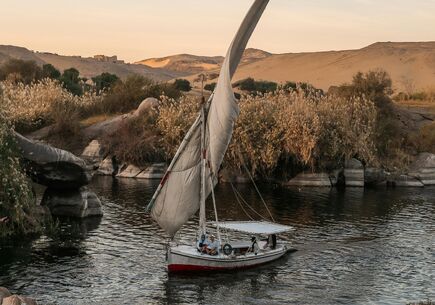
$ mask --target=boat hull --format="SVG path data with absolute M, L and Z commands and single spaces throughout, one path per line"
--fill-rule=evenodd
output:
M 278 259 L 287 253 L 287 249 L 285 246 L 281 246 L 274 250 L 262 251 L 256 255 L 253 253 L 233 257 L 224 255 L 212 256 L 200 253 L 191 247 L 183 246 L 178 246 L 168 250 L 168 272 L 172 273 L 181 272 L 186 272 L 218 270 L 222 271 L 229 270 L 238 270 L 250 268 L 265 264 Z

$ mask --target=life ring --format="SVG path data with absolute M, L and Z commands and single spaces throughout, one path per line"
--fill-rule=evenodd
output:
M 223 252 L 225 255 L 229 255 L 231 254 L 233 249 L 231 245 L 227 243 L 223 246 L 222 250 L 223 248 Z

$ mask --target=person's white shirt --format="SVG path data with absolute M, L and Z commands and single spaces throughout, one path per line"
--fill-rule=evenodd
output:
M 218 254 L 219 250 L 219 242 L 216 240 L 212 241 L 211 241 L 207 244 L 207 248 L 210 250 L 215 250 Z
M 200 249 L 205 246 L 209 246 L 208 245 L 210 242 L 208 238 L 206 237 L 202 243 L 201 247 L 200 248 L 201 238 L 197 241 L 197 248 Z

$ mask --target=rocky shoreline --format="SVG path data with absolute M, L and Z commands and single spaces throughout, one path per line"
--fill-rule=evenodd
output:
M 101 203 L 96 194 L 89 190 L 87 186 L 92 178 L 92 170 L 82 158 L 80 158 L 69 152 L 30 140 L 15 132 L 16 143 L 22 154 L 26 173 L 32 180 L 35 183 L 46 187 L 45 191 L 39 206 L 43 209 L 44 213 L 56 216 L 62 216 L 82 218 L 92 216 L 103 216 Z
M 35 299 L 27 297 L 21 295 L 13 294 L 6 288 L 2 287 L 0 287 L 0 304 L 3 305 L 37 305 L 37 303 Z
M 167 163 L 156 163 L 141 167 L 126 163 L 119 162 L 115 155 L 106 154 L 99 139 L 105 135 L 118 129 L 125 123 L 147 113 L 158 105 L 158 100 L 151 98 L 146 98 L 136 110 L 128 114 L 120 115 L 88 127 L 83 130 L 83 136 L 88 144 L 83 150 L 79 157 L 67 151 L 53 147 L 38 140 L 38 138 L 31 135 L 32 140 L 15 133 L 17 143 L 22 152 L 26 171 L 28 175 L 34 182 L 47 187 L 41 202 L 40 207 L 56 216 L 64 216 L 80 218 L 103 215 L 102 206 L 96 194 L 89 190 L 87 186 L 93 175 L 103 175 L 119 178 L 142 179 L 162 179 L 167 169 Z M 406 171 L 389 172 L 381 168 L 366 167 L 362 162 L 354 158 L 346 161 L 343 168 L 338 168 L 330 172 L 301 172 L 288 181 L 272 181 L 286 187 L 422 187 L 435 185 L 435 154 L 426 152 L 418 154 L 413 162 Z M 225 169 L 220 172 L 220 182 L 245 183 L 250 183 L 250 177 Z
M 353 187 L 374 187 L 378 186 L 399 187 L 421 187 L 435 185 L 435 154 L 427 153 L 420 153 L 409 167 L 409 172 L 392 173 L 379 168 L 370 167 L 366 167 L 358 160 L 354 158 L 347 161 L 344 167 L 328 173 L 324 172 L 315 173 L 311 172 L 304 172 L 300 173 L 293 178 L 287 181 L 279 181 L 284 186 L 313 187 L 334 187 L 338 186 Z M 147 179 L 162 179 L 168 166 L 164 163 L 158 163 L 152 164 L 146 167 L 140 167 L 130 164 L 118 164 L 115 156 L 104 156 L 102 153 L 102 148 L 98 140 L 93 140 L 84 150 L 82 154 L 83 158 L 94 165 L 97 175 L 104 175 L 122 178 Z M 220 180 L 224 182 L 243 183 L 248 183 L 250 179 L 235 173 L 225 171 Z
M 345 166 L 329 172 L 301 172 L 288 181 L 276 181 L 284 186 L 329 187 L 341 186 L 352 187 L 369 187 L 380 186 L 403 187 L 421 187 L 435 185 L 435 155 L 425 152 L 419 154 L 410 166 L 408 172 L 389 172 L 381 168 L 366 167 L 358 160 L 353 158 L 345 162 Z M 89 143 L 82 152 L 81 157 L 94 167 L 97 175 L 106 175 L 121 178 L 148 179 L 160 179 L 164 176 L 167 166 L 163 163 L 150 164 L 147 166 L 139 167 L 132 164 L 118 163 L 116 156 L 106 155 L 98 138 L 110 131 L 118 129 L 121 123 L 138 117 L 158 105 L 158 100 L 151 98 L 146 98 L 134 112 L 118 116 L 91 126 L 84 130 L 85 136 L 89 139 Z M 225 182 L 246 183 L 250 181 L 249 177 L 223 170 L 220 175 L 220 180 Z

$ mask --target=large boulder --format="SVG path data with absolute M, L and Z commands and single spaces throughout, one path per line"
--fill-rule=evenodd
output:
M 58 216 L 64 216 L 82 218 L 92 216 L 101 216 L 103 215 L 101 202 L 95 194 L 84 187 L 76 190 L 65 190 L 61 191 L 48 188 L 45 192 L 41 204 L 48 206 L 52 214 Z
M 88 139 L 93 139 L 100 138 L 101 136 L 115 132 L 120 126 L 122 122 L 129 118 L 129 114 L 122 114 L 124 115 L 119 115 L 111 118 L 107 120 L 94 124 L 88 127 L 83 130 L 83 135 Z
M 22 303 L 20 298 L 16 295 L 11 295 L 11 296 L 4 298 L 1 304 L 4 305 L 21 305 Z
M 139 168 L 133 165 L 129 165 L 119 173 L 115 176 L 117 177 L 126 178 L 135 178 L 142 170 Z
M 365 184 L 370 186 L 385 185 L 387 181 L 387 179 L 388 173 L 383 170 L 384 169 L 376 168 L 365 168 L 364 173 L 364 180 Z
M 149 113 L 150 110 L 157 108 L 159 104 L 159 100 L 155 98 L 151 97 L 149 97 L 142 101 L 138 108 L 137 108 L 133 114 L 133 116 L 137 117 L 143 115 L 147 113 Z
M 126 122 L 139 116 L 149 112 L 149 110 L 158 106 L 159 102 L 156 98 L 146 98 L 139 106 L 136 110 L 130 113 L 116 116 L 104 121 L 95 124 L 88 127 L 83 130 L 83 134 L 86 138 L 90 139 L 94 139 L 99 138 L 104 135 L 110 134 L 118 130 L 121 125 Z
M 409 175 L 420 180 L 424 185 L 435 185 L 435 154 L 427 153 L 420 153 L 417 157 L 415 161 L 410 165 Z
M 99 164 L 97 172 L 98 175 L 104 175 L 113 176 L 117 174 L 118 172 L 118 165 L 115 157 L 111 156 L 108 156 Z
M 19 295 L 11 295 L 11 296 L 4 298 L 1 304 L 2 305 L 37 305 L 37 303 L 34 299 L 26 297 Z
M 345 184 L 346 186 L 359 187 L 363 187 L 364 185 L 364 167 L 362 163 L 358 160 L 354 158 L 351 159 L 346 161 L 344 170 Z
M 2 301 L 3 299 L 8 297 L 12 295 L 11 294 L 8 289 L 4 287 L 0 287 L 0 304 L 2 304 Z
M 327 187 L 331 187 L 332 185 L 329 176 L 329 174 L 325 173 L 301 173 L 287 182 L 286 185 L 291 186 L 306 186 Z
M 62 189 L 73 189 L 78 188 L 89 183 L 91 176 L 91 171 L 86 165 L 85 161 L 71 153 L 45 144 L 37 143 L 28 139 L 15 132 L 15 138 L 18 146 L 21 151 L 25 161 L 26 171 L 30 176 L 34 182 L 44 185 L 51 188 Z
M 81 156 L 89 160 L 101 160 L 104 156 L 103 148 L 98 140 L 92 140 L 85 148 L 83 151 Z
M 413 177 L 406 175 L 400 175 L 396 177 L 395 176 L 392 184 L 395 186 L 402 187 L 424 187 L 424 184 L 419 180 Z
M 329 178 L 332 186 L 340 186 L 344 185 L 344 169 L 342 168 L 340 169 L 333 170 L 330 174 L 329 172 Z
M 137 175 L 135 178 L 140 179 L 162 179 L 166 172 L 167 168 L 167 167 L 166 163 L 155 163 L 148 167 Z

